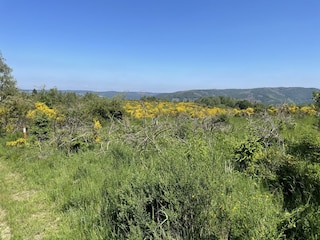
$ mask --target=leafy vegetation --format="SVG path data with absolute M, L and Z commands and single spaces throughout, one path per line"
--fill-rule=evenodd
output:
M 119 98 L 103 98 L 91 93 L 79 95 L 54 89 L 43 90 L 27 93 L 10 90 L 0 102 L 0 121 L 1 125 L 0 154 L 0 238 L 27 239 L 318 239 L 320 232 L 320 171 L 319 162 L 320 140 L 318 127 L 319 115 L 318 93 L 314 93 L 315 105 L 303 106 L 290 105 L 272 106 L 253 105 L 249 102 L 236 100 L 231 104 L 230 99 L 218 98 L 203 99 L 198 102 L 169 102 L 148 97 L 140 101 L 129 101 Z

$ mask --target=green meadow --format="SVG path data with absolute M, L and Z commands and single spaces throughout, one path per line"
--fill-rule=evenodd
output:
M 320 239 L 320 123 L 319 119 L 320 93 L 314 93 L 314 104 L 302 106 L 290 105 L 271 106 L 223 97 L 209 97 L 190 103 L 170 103 L 159 99 L 146 97 L 139 101 L 129 102 L 120 98 L 106 98 L 90 93 L 81 96 L 71 92 L 62 92 L 55 89 L 26 92 L 17 89 L 9 68 L 0 54 L 0 240 L 17 239 L 163 239 Z
M 124 100 L 103 98 L 90 94 L 81 97 L 71 93 L 60 93 L 54 90 L 21 94 L 6 99 L 11 105 L 2 108 L 2 128 L 0 166 L 0 239 L 318 239 L 320 232 L 319 198 L 320 180 L 320 140 L 317 115 L 295 114 L 284 111 L 281 107 L 273 115 L 262 109 L 249 116 L 231 115 L 219 115 L 197 118 L 183 114 L 150 118 L 134 118 L 123 111 Z M 27 127 L 26 139 L 21 130 L 22 125 Z

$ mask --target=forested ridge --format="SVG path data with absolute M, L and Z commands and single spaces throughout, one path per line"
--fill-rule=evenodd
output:
M 190 90 L 167 93 L 141 92 L 133 92 L 103 91 L 70 90 L 64 92 L 74 92 L 80 95 L 84 95 L 89 92 L 96 94 L 103 97 L 107 97 L 111 98 L 117 96 L 121 96 L 128 100 L 138 100 L 144 97 L 155 97 L 159 99 L 164 99 L 168 101 L 194 101 L 201 98 L 222 96 L 228 98 L 232 98 L 246 100 L 257 103 L 278 105 L 283 104 L 294 104 L 299 105 L 312 103 L 312 93 L 320 91 L 319 89 L 314 88 L 292 87 L 266 87 L 262 88 L 242 89 L 212 89 L 194 90 Z M 27 93 L 33 90 L 25 90 Z
M 320 93 L 315 91 L 310 97 L 313 104 L 299 105 L 287 103 L 279 105 L 263 104 L 252 101 L 221 96 L 200 98 L 195 101 L 182 102 L 168 101 L 150 96 L 135 100 L 127 100 L 120 97 L 105 98 L 93 93 L 79 94 L 51 89 L 40 89 L 29 92 L 19 91 L 4 58 L 0 55 L 0 146 L 1 150 L 0 161 L 0 239 L 318 239 L 320 234 L 320 165 L 320 123 L 319 119 Z

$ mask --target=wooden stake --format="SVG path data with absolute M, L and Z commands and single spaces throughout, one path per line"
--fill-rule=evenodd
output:
M 26 127 L 23 127 L 24 140 L 25 139 L 27 139 L 27 132 Z

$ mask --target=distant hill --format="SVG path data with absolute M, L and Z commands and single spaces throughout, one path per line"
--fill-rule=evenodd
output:
M 315 91 L 320 91 L 319 89 L 313 88 L 291 87 L 286 88 L 284 87 L 277 88 L 265 88 L 243 89 L 222 89 L 200 90 L 194 90 L 182 91 L 171 93 L 165 93 L 157 94 L 156 97 L 160 98 L 164 98 L 170 100 L 184 101 L 188 100 L 191 101 L 197 99 L 201 97 L 220 96 L 232 97 L 239 99 L 245 99 L 251 101 L 258 102 L 266 104 L 281 104 L 286 103 L 303 104 L 312 102 L 312 93 Z
M 157 94 L 158 93 L 144 92 L 121 92 L 113 91 L 109 91 L 107 92 L 96 92 L 99 96 L 108 97 L 113 97 L 118 96 L 126 98 L 124 99 L 138 100 L 142 97 L 147 96 L 156 96 Z
M 133 100 L 138 100 L 143 97 L 146 96 L 155 96 L 159 93 L 143 92 L 130 92 L 110 91 L 99 91 L 81 90 L 59 90 L 57 91 L 64 92 L 72 92 L 82 96 L 88 93 L 93 93 L 98 95 L 102 97 L 106 97 L 110 98 L 117 97 L 122 97 L 126 99 Z M 21 90 L 21 91 L 29 93 L 32 93 L 33 90 Z
M 242 89 L 219 89 L 197 90 L 191 90 L 168 93 L 137 92 L 129 92 L 107 91 L 96 91 L 74 90 L 68 90 L 62 92 L 74 92 L 80 95 L 83 95 L 89 92 L 97 94 L 103 97 L 107 97 L 111 98 L 117 96 L 132 100 L 137 100 L 145 96 L 150 97 L 154 96 L 158 98 L 165 99 L 172 101 L 193 101 L 197 99 L 202 97 L 219 96 L 223 96 L 230 97 L 238 99 L 245 99 L 250 101 L 262 103 L 267 104 L 282 104 L 286 103 L 303 104 L 312 103 L 312 93 L 316 91 L 320 93 L 320 89 L 313 88 L 291 87 L 279 87 L 277 88 L 264 88 Z M 28 92 L 32 92 L 32 90 L 22 90 Z

